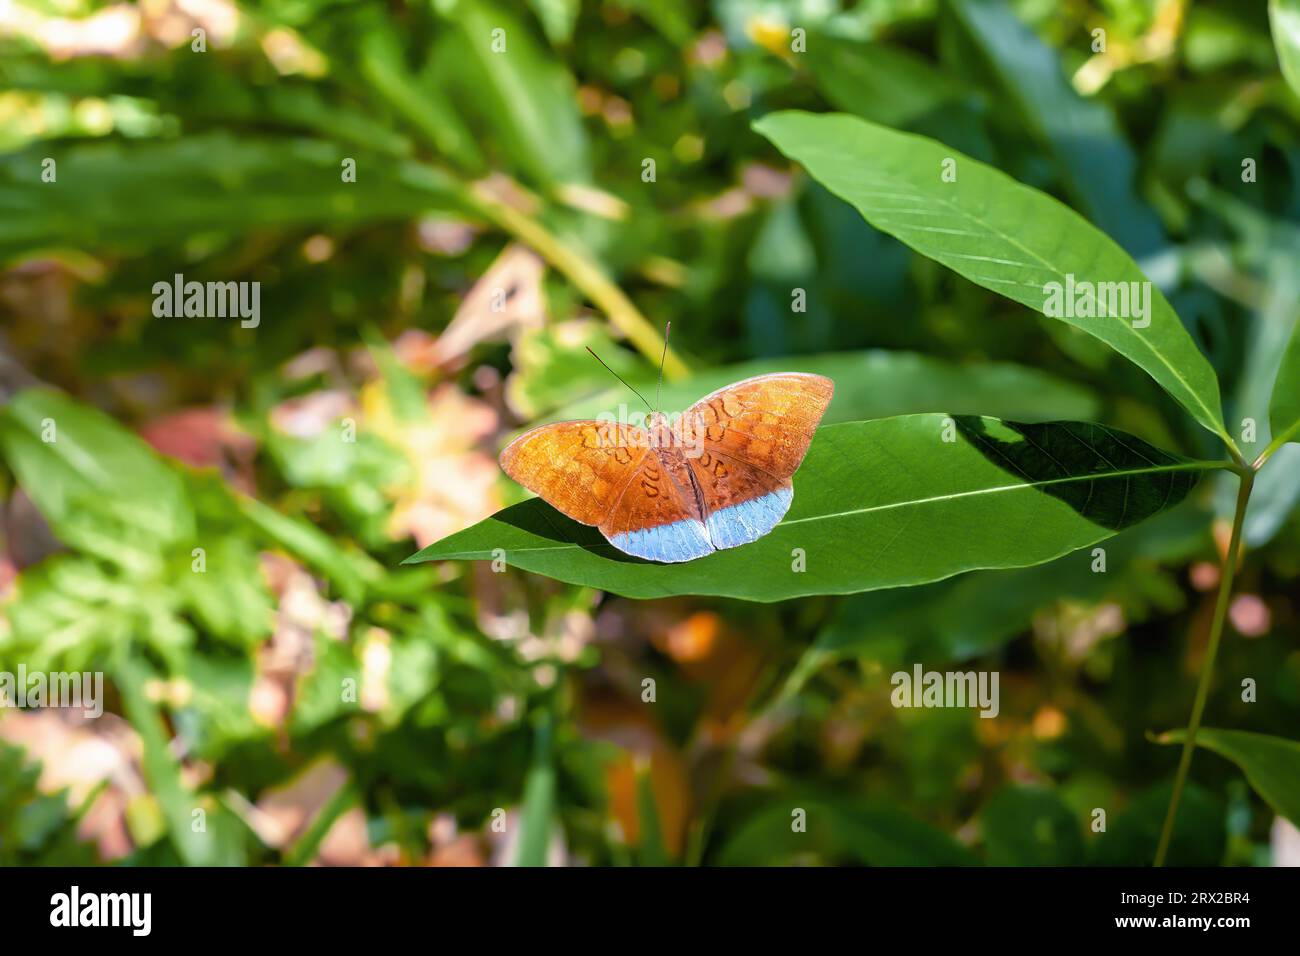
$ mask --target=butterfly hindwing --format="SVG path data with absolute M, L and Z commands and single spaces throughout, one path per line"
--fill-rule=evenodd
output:
M 652 451 L 641 461 L 636 475 L 615 505 L 607 520 L 599 525 L 599 530 L 614 546 L 631 555 L 665 563 L 676 563 L 701 557 L 715 550 L 705 527 L 686 464 L 678 454 Z
M 706 449 L 697 457 L 687 458 L 707 507 L 706 529 L 713 546 L 718 549 L 730 548 L 751 542 L 768 533 L 784 516 L 792 501 L 793 489 L 789 478 L 780 479 L 746 463 L 738 461 L 713 450 Z

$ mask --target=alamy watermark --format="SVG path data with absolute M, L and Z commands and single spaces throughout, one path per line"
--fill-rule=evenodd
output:
M 81 708 L 86 718 L 94 719 L 103 715 L 103 672 L 60 672 L 28 671 L 25 665 L 20 664 L 17 673 L 0 670 L 0 707 L 33 708 Z
M 152 288 L 154 299 L 152 310 L 154 316 L 162 318 L 191 317 L 219 318 L 239 317 L 241 328 L 257 328 L 260 323 L 260 281 L 197 282 L 185 280 L 183 274 L 177 273 L 171 282 L 157 281 Z
M 118 927 L 129 928 L 135 937 L 150 936 L 152 894 L 148 892 L 81 892 L 79 885 L 72 885 L 68 893 L 55 893 L 50 899 L 51 911 L 49 920 L 52 927 Z
M 1148 328 L 1151 321 L 1151 283 L 1147 281 L 1093 282 L 1089 280 L 1076 280 L 1073 273 L 1068 273 L 1064 284 L 1053 280 L 1042 287 L 1045 298 L 1043 312 L 1051 318 L 1097 318 L 1116 317 L 1130 320 L 1133 328 Z
M 941 708 L 980 708 L 980 718 L 995 718 L 1000 711 L 999 672 L 952 672 L 924 671 L 921 664 L 916 663 L 912 672 L 899 671 L 890 676 L 894 688 L 890 699 L 894 707 Z
M 702 413 L 698 411 L 676 415 L 661 412 L 645 413 L 630 409 L 621 403 L 617 412 L 604 411 L 597 415 L 597 447 L 626 447 L 675 448 L 681 450 L 687 458 L 703 457 L 705 439 L 718 441 L 725 426 L 717 422 L 710 424 Z

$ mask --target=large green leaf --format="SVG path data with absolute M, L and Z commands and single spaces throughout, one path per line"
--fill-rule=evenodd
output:
M 1300 97 L 1300 0 L 1270 0 L 1269 9 L 1271 28 L 1281 70 L 1287 82 L 1296 95 Z
M 794 502 L 784 521 L 760 541 L 683 564 L 662 565 L 631 558 L 614 549 L 595 529 L 571 521 L 537 498 L 525 501 L 426 548 L 408 560 L 491 560 L 503 551 L 508 564 L 559 579 L 641 598 L 704 593 L 767 602 L 811 594 L 846 593 L 934 581 L 972 568 L 1019 567 L 1040 563 L 1103 539 L 1180 501 L 1211 464 L 1178 458 L 1106 426 L 1083 423 L 1020 424 L 988 418 L 923 414 L 821 427 L 794 482 Z
M 1202 728 L 1197 731 L 1196 744 L 1229 759 L 1239 766 L 1256 792 L 1275 810 L 1295 824 L 1300 825 L 1300 742 L 1258 733 L 1210 728 Z M 1159 743 L 1180 744 L 1186 739 L 1186 730 L 1173 730 L 1159 736 Z
M 1300 441 L 1300 322 L 1296 322 L 1287 345 L 1283 353 L 1269 404 L 1269 419 L 1273 441 Z
M 1021 421 L 1037 421 L 1096 418 L 1099 410 L 1098 398 L 1085 388 L 1040 371 L 1010 363 L 984 363 L 966 366 L 913 352 L 874 350 L 854 353 L 838 353 L 759 360 L 715 368 L 663 386 L 659 407 L 678 413 L 716 389 L 751 376 L 782 371 L 798 371 L 828 376 L 836 382 L 836 393 L 822 423 L 826 424 L 929 411 L 945 411 L 951 414 L 982 414 Z M 622 404 L 634 409 L 639 400 L 620 384 L 587 398 L 568 404 L 545 420 L 591 419 L 602 413 L 616 413 Z M 652 378 L 635 377 L 628 380 L 646 396 L 655 388 Z
M 767 115 L 754 127 L 834 193 L 854 205 L 870 223 L 976 283 L 1046 314 L 1052 301 L 1049 285 L 1132 283 L 1147 283 L 1146 275 L 1116 243 L 1065 205 L 931 139 L 898 132 L 850 116 L 789 111 Z M 1219 388 L 1214 372 L 1159 289 L 1150 288 L 1148 327 L 1133 327 L 1137 318 L 1056 316 L 1105 342 L 1145 370 L 1205 427 L 1226 439 Z M 944 181 L 942 174 L 947 161 L 955 162 L 955 181 Z

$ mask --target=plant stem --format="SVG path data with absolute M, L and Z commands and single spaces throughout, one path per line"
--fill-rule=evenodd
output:
M 1208 693 L 1221 636 L 1225 622 L 1235 574 L 1247 506 L 1254 481 L 1254 471 L 1241 474 L 1230 540 L 1224 560 L 1205 658 L 1202 664 L 1198 685 L 1171 797 L 1154 861 L 1154 867 L 1162 867 L 1166 857 L 1181 796 L 1188 775 L 1194 747 Z
M 1300 422 L 1297 422 L 1281 434 L 1273 438 L 1271 442 L 1255 461 L 1252 467 L 1257 470 L 1280 448 L 1287 442 L 1300 437 Z
M 564 242 L 534 218 L 491 195 L 485 189 L 475 188 L 470 191 L 474 207 L 496 225 L 533 249 L 564 275 L 598 307 L 605 313 L 610 323 L 627 337 L 630 342 L 654 364 L 658 364 L 665 343 L 659 332 L 603 270 L 587 256 Z M 663 354 L 663 371 L 669 379 L 678 379 L 688 373 L 688 367 L 669 347 Z

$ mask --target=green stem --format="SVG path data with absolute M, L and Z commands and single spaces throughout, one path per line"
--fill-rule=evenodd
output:
M 1231 458 L 1240 469 L 1246 469 L 1250 467 L 1244 456 L 1235 442 L 1225 431 L 1220 434 L 1228 449 Z
M 1257 470 L 1284 444 L 1289 441 L 1296 440 L 1300 435 L 1300 421 L 1298 421 L 1289 428 L 1274 438 L 1253 464 L 1253 468 Z
M 1154 861 L 1155 868 L 1164 865 L 1180 800 L 1189 771 L 1194 747 L 1206 701 L 1226 616 L 1237 564 L 1246 511 L 1254 479 L 1254 472 L 1249 472 L 1241 475 L 1230 540 L 1224 562 L 1205 658 L 1202 664 L 1197 690 L 1171 797 Z

